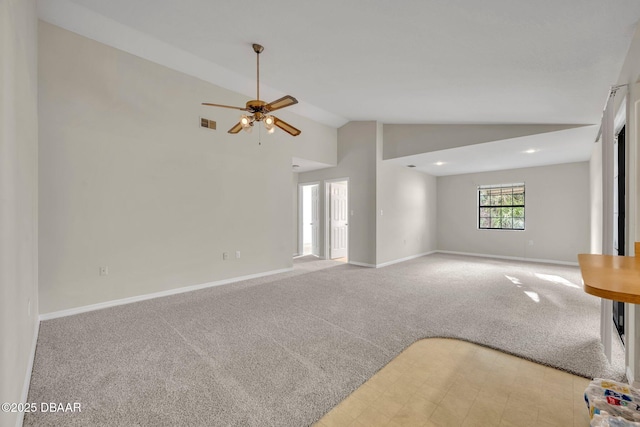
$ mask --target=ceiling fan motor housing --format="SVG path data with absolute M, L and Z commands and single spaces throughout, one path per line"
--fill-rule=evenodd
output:
M 253 113 L 253 117 L 254 121 L 262 121 L 263 117 L 270 111 L 266 106 L 266 102 L 259 100 L 251 100 L 246 103 L 246 109 Z

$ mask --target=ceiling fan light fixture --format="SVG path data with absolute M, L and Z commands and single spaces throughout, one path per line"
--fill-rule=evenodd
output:
M 263 120 L 264 126 L 267 131 L 267 133 L 271 134 L 274 133 L 275 129 L 275 121 L 274 117 L 270 115 L 266 115 Z
M 241 118 L 240 122 L 242 127 L 246 130 L 248 127 L 252 126 L 252 122 L 251 118 L 247 115 L 242 115 Z

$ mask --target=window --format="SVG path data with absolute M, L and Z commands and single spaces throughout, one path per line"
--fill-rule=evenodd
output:
M 483 185 L 478 187 L 478 225 L 479 229 L 525 230 L 525 187 L 524 183 L 517 183 L 515 184 Z

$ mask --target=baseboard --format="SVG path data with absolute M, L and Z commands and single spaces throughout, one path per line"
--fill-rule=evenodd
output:
M 164 291 L 109 301 L 53 312 L 42 314 L 39 317 L 40 320 L 47 320 L 74 315 L 86 312 L 93 311 L 116 306 L 128 304 L 146 300 L 168 296 L 223 285 L 283 273 L 292 271 L 294 268 L 287 268 L 283 269 L 275 270 L 255 274 L 231 278 L 218 281 L 172 289 Z
M 39 319 L 36 319 L 30 354 L 29 358 L 21 395 L 20 403 L 26 403 L 28 398 L 28 394 L 30 386 L 30 381 L 33 369 L 34 362 L 40 323 Z M 16 421 L 16 427 L 22 427 L 23 423 L 24 415 L 23 413 Z
M 543 263 L 564 265 L 573 266 L 579 266 L 578 262 L 571 262 L 554 260 L 517 257 L 504 256 L 487 254 L 472 253 L 440 250 L 436 250 L 435 253 L 469 256 L 500 259 L 530 262 L 539 263 Z
M 348 263 L 353 265 L 371 268 L 379 268 L 411 260 L 417 258 L 433 254 L 438 251 L 430 251 L 428 252 L 422 253 L 386 262 L 378 264 L 372 264 L 353 261 L 349 260 Z
M 376 265 L 372 264 L 358 262 L 349 260 L 348 263 L 349 264 L 364 267 L 372 268 L 376 268 Z
M 433 254 L 437 251 L 430 251 L 428 252 L 427 252 L 410 256 L 399 259 L 394 260 L 378 264 L 374 267 L 379 268 L 407 261 L 421 257 Z

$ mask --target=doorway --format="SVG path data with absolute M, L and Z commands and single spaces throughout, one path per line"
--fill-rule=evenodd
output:
M 303 256 L 308 255 L 320 256 L 319 241 L 319 183 L 312 183 L 310 184 L 299 184 L 299 254 Z
M 348 179 L 326 181 L 328 197 L 327 210 L 329 259 L 348 262 L 349 226 L 348 221 L 349 217 L 348 196 L 349 188 Z

